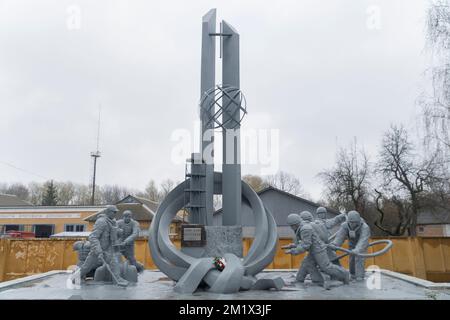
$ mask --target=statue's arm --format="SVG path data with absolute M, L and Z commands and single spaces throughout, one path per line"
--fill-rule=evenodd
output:
M 338 231 L 337 231 L 335 239 L 332 241 L 332 245 L 339 247 L 341 247 L 346 239 L 346 235 L 347 233 L 344 225 L 341 224 L 341 225 Z
M 341 224 L 346 221 L 346 214 L 344 213 L 342 213 L 330 219 L 327 219 L 325 223 L 326 223 L 327 228 L 330 229 L 336 226 Z
M 310 228 L 304 228 L 301 232 L 301 242 L 300 240 L 295 249 L 295 250 L 297 253 L 301 253 L 305 252 L 309 250 L 312 244 L 312 229 Z
M 94 252 L 98 254 L 102 252 L 102 249 L 100 244 L 100 240 L 99 240 L 104 231 L 106 227 L 106 225 L 105 221 L 99 220 L 97 220 L 94 225 L 93 231 L 92 232 L 89 236 L 89 240 L 91 244 L 91 248 Z
M 131 235 L 129 236 L 124 240 L 124 244 L 128 245 L 133 243 L 133 241 L 134 241 L 138 238 L 139 234 L 139 229 L 140 231 L 139 224 L 137 223 L 133 223 L 133 226 Z
M 362 226 L 362 228 L 361 233 L 357 243 L 353 251 L 360 253 L 361 253 L 366 250 L 371 235 L 370 230 L 370 229 L 366 224 Z

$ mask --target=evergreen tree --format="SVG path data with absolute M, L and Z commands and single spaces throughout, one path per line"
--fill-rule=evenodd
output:
M 46 183 L 43 197 L 42 201 L 42 205 L 45 206 L 56 206 L 57 204 L 57 189 L 53 182 L 53 180 L 50 181 Z

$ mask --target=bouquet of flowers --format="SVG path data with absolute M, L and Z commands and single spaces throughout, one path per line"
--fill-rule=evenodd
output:
M 214 266 L 220 271 L 221 271 L 225 268 L 226 264 L 226 262 L 224 258 L 222 257 L 215 257 L 213 261 Z

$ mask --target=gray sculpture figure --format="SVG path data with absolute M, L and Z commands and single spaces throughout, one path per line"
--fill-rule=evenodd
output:
M 346 214 L 342 213 L 332 218 L 327 218 L 327 209 L 324 207 L 318 207 L 316 211 L 316 218 L 315 222 L 320 223 L 325 227 L 326 233 L 326 242 L 328 245 L 330 238 L 332 229 L 346 221 Z M 327 247 L 327 252 L 331 261 L 335 264 L 340 265 L 336 252 L 331 247 Z
M 318 207 L 316 211 L 317 218 L 315 219 L 318 221 L 324 223 L 325 226 L 328 232 L 328 238 L 330 235 L 330 231 L 335 227 L 341 224 L 346 221 L 346 214 L 344 213 L 339 214 L 332 218 L 327 218 L 327 209 L 324 207 Z
M 116 284 L 120 286 L 124 286 L 128 285 L 128 281 L 122 278 L 120 274 L 120 266 L 118 257 L 114 247 L 117 243 L 118 238 L 117 235 L 117 225 L 114 217 L 118 210 L 116 206 L 108 205 L 105 210 L 105 212 L 99 215 L 94 225 L 93 232 L 89 235 L 90 249 L 89 253 L 80 269 L 80 277 L 82 281 L 90 271 L 96 268 L 101 264 L 111 273 L 111 276 Z
M 305 280 L 307 275 L 311 273 L 311 280 L 316 283 L 319 283 L 326 286 L 324 279 L 317 267 L 311 255 L 307 254 L 303 260 L 297 273 L 296 278 L 297 281 L 303 283 Z M 301 242 L 300 233 L 302 220 L 299 214 L 291 213 L 287 218 L 287 223 L 292 229 L 295 233 L 295 244 L 292 244 L 285 247 L 287 249 L 294 248 Z
M 357 211 L 350 211 L 347 216 L 347 222 L 342 223 L 334 239 L 331 244 L 332 246 L 341 247 L 345 240 L 348 240 L 349 248 L 354 253 L 361 254 L 365 254 L 369 246 L 369 239 L 371 234 L 369 226 L 366 224 Z M 365 270 L 365 257 L 359 256 L 351 253 L 349 266 L 351 276 L 358 281 L 364 280 Z
M 88 241 L 76 241 L 73 245 L 73 250 L 77 252 L 78 261 L 77 262 L 77 266 L 81 267 L 86 259 L 90 251 L 90 242 Z
M 339 266 L 332 264 L 327 253 L 327 245 L 324 240 L 326 236 L 326 232 L 321 224 L 315 224 L 311 213 L 307 211 L 303 211 L 300 215 L 300 219 L 298 224 L 293 226 L 293 228 L 298 227 L 295 231 L 298 239 L 296 245 L 286 250 L 286 253 L 296 255 L 306 252 L 308 252 L 307 260 L 305 270 L 304 272 L 306 277 L 306 271 L 311 272 L 312 278 L 316 278 L 316 272 L 314 269 L 315 265 L 319 267 L 321 272 L 325 274 L 325 278 L 332 277 L 347 284 L 349 283 L 349 272 L 345 269 Z M 304 281 L 303 275 L 301 274 L 296 276 L 299 281 Z M 326 285 L 328 279 L 324 279 L 323 284 Z M 299 272 L 303 268 L 300 267 Z
M 143 271 L 144 269 L 143 265 L 136 260 L 135 258 L 134 241 L 138 238 L 140 229 L 139 224 L 136 220 L 132 219 L 132 211 L 126 209 L 123 213 L 123 219 L 117 220 L 117 225 L 120 230 L 119 235 L 119 245 L 121 254 L 127 259 L 130 264 L 135 266 L 139 273 Z

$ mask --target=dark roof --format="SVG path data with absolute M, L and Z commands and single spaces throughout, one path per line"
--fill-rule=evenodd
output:
M 124 210 L 131 210 L 133 213 L 133 219 L 140 221 L 151 221 L 155 215 L 159 205 L 160 204 L 151 200 L 131 195 L 129 195 L 124 198 L 116 203 L 115 204 L 120 211 L 116 214 L 116 219 L 122 219 Z M 96 221 L 98 215 L 104 211 L 104 209 L 84 219 L 86 221 Z M 181 221 L 182 219 L 177 216 L 173 219 L 176 221 Z
M 130 203 L 136 203 L 144 205 L 154 214 L 155 214 L 158 208 L 159 204 L 159 203 L 156 202 L 149 199 L 144 198 L 131 195 L 127 195 L 126 197 L 116 203 L 117 206 L 117 204 Z
M 135 198 L 141 202 L 141 203 L 145 205 L 154 213 L 156 213 L 159 206 L 159 203 L 156 202 L 151 200 L 135 196 L 134 198 Z
M 417 224 L 427 225 L 438 224 L 450 224 L 450 211 L 445 210 L 441 209 L 439 210 L 433 209 L 435 210 L 428 209 L 430 210 L 424 210 L 418 214 L 417 220 Z
M 116 204 L 116 206 L 119 210 L 119 211 L 116 215 L 116 219 L 121 219 L 123 216 L 123 212 L 126 210 L 131 210 L 133 213 L 133 219 L 134 219 L 138 221 L 151 221 L 153 218 L 153 213 L 146 209 L 142 204 L 138 203 L 120 203 Z M 99 214 L 103 213 L 105 209 L 91 215 L 84 219 L 86 221 L 96 221 L 97 218 Z
M 312 206 L 315 206 L 317 207 L 322 206 L 316 203 L 298 196 L 294 195 L 290 193 L 279 189 L 272 186 L 269 186 L 257 192 L 258 195 L 262 195 L 264 193 L 272 190 L 273 191 L 286 195 L 295 199 L 309 204 Z M 340 214 L 341 213 L 337 210 L 330 208 L 326 207 L 328 213 L 336 215 Z M 214 214 L 221 213 L 222 211 L 222 207 L 214 212 Z
M 31 206 L 33 205 L 29 202 L 24 200 L 22 200 L 15 195 L 4 194 L 0 194 L 0 207 L 18 207 L 27 206 Z

